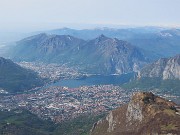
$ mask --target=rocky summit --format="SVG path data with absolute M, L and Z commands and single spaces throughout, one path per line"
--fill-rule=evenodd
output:
M 106 118 L 100 120 L 96 123 L 94 125 L 91 131 L 91 135 L 179 135 L 180 133 L 180 112 L 179 108 L 180 106 L 177 105 L 173 102 L 169 101 L 157 96 L 150 92 L 139 92 L 134 94 L 131 100 L 128 104 L 121 107 L 115 110 L 109 112 L 109 113 L 106 117 Z
M 139 72 L 138 77 L 138 78 L 149 77 L 156 77 L 160 78 L 164 80 L 169 79 L 180 79 L 180 54 L 174 57 L 168 58 L 162 58 L 151 64 L 145 67 Z

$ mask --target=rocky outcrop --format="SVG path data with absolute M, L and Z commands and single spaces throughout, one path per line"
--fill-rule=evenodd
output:
M 180 134 L 180 123 L 179 106 L 172 102 L 166 100 L 160 97 L 156 96 L 152 93 L 143 92 L 139 92 L 135 94 L 134 95 L 129 103 L 129 104 L 123 106 L 115 110 L 111 111 L 110 112 L 106 117 L 95 124 L 91 131 L 91 135 L 145 135 L 170 135 L 168 134 L 176 135 Z
M 128 106 L 126 114 L 127 122 L 131 122 L 132 120 L 135 121 L 141 122 L 143 118 L 142 109 L 141 105 L 137 102 L 137 103 L 133 101 L 131 101 L 128 105 Z
M 167 63 L 167 65 L 164 69 L 163 75 L 163 79 L 180 79 L 180 55 L 177 56 L 173 58 L 170 58 Z
M 116 122 L 114 121 L 112 112 L 112 110 L 106 118 L 107 122 L 108 120 L 109 126 L 107 130 L 109 132 L 113 131 L 116 124 Z
M 180 55 L 177 55 L 177 56 L 169 58 L 164 58 L 160 59 L 157 61 L 143 68 L 138 74 L 138 78 L 149 77 L 154 78 L 152 77 L 157 77 L 163 79 L 163 80 L 170 79 L 179 79 L 180 81 Z

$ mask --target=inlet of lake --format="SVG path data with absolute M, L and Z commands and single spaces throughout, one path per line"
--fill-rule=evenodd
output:
M 54 83 L 52 83 L 45 87 L 58 86 L 63 86 L 71 88 L 76 88 L 82 86 L 100 85 L 111 85 L 109 84 L 116 85 L 120 85 L 122 84 L 130 81 L 134 75 L 133 73 L 127 73 L 129 74 L 117 75 L 110 75 L 106 76 L 102 75 L 93 75 L 88 77 L 77 79 L 70 79 L 60 80 Z

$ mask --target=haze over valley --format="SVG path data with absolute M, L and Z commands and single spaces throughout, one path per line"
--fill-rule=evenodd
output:
M 0 106 L 0 135 L 180 135 L 180 25 L 179 6 L 180 2 L 177 0 L 172 1 L 166 0 L 153 0 L 149 1 L 145 0 L 110 0 L 87 1 L 81 0 L 25 0 L 16 0 L 12 1 L 8 0 L 1 0 L 0 3 Z

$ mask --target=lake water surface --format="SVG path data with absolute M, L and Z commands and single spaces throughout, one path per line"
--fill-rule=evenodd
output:
M 107 76 L 99 75 L 95 75 L 80 79 L 74 79 L 60 80 L 56 82 L 49 85 L 48 84 L 48 88 L 50 86 L 65 86 L 71 88 L 76 88 L 82 86 L 99 85 L 108 85 L 112 84 L 115 85 L 120 85 L 127 82 L 132 78 L 134 74 L 132 73 L 128 73 L 130 74 L 116 75 L 111 75 Z

